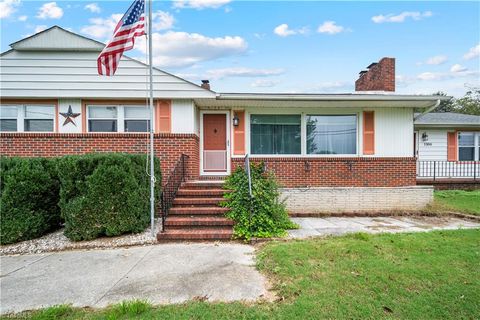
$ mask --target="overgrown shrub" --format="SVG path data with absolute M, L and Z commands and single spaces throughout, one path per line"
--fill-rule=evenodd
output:
M 147 227 L 150 220 L 149 208 L 150 191 L 149 187 L 150 179 L 147 175 L 147 156 L 114 153 L 116 154 L 93 154 L 81 156 L 67 156 L 60 159 L 58 165 L 61 184 L 60 199 L 60 205 L 62 216 L 65 221 L 65 235 L 72 240 L 76 241 L 93 239 L 103 235 L 110 236 L 115 236 L 127 233 L 141 232 Z M 158 159 L 155 164 L 156 172 L 156 190 L 157 202 L 160 194 L 161 176 Z
M 0 201 L 1 219 L 0 244 L 7 244 L 39 237 L 50 231 L 60 227 L 61 219 L 58 205 L 59 199 L 59 183 L 54 159 L 36 158 L 13 158 L 1 157 L 0 162 L 0 186 L 1 194 Z
M 279 200 L 279 196 L 278 185 L 272 173 L 263 173 L 263 164 L 251 164 L 252 191 L 253 197 L 249 196 L 248 176 L 244 168 L 238 167 L 227 179 L 224 185 L 224 188 L 233 192 L 226 193 L 224 197 L 227 200 L 222 204 L 231 209 L 226 215 L 235 221 L 234 232 L 235 237 L 240 238 L 249 239 L 253 237 L 258 237 L 262 238 L 284 236 L 287 229 L 297 228 L 297 225 L 290 221 L 284 203 Z

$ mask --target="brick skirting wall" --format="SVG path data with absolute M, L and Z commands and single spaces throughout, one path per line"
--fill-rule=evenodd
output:
M 275 175 L 281 185 L 286 188 L 315 187 L 391 187 L 416 186 L 416 162 L 414 157 L 388 158 L 379 158 L 375 157 L 361 158 L 326 158 L 286 157 L 284 158 L 250 158 L 250 161 L 257 163 L 262 161 L 266 164 L 267 170 L 272 171 Z M 232 158 L 232 171 L 238 166 L 243 166 L 244 162 L 244 158 Z
M 6 156 L 35 157 L 54 157 L 75 154 L 84 154 L 98 152 L 122 152 L 136 154 L 146 154 L 149 147 L 149 135 L 141 133 L 27 133 L 0 133 L 0 154 Z M 161 167 L 164 183 L 183 152 L 190 157 L 187 164 L 189 179 L 197 179 L 199 175 L 199 137 L 194 134 L 154 134 L 154 145 L 156 156 L 160 156 Z

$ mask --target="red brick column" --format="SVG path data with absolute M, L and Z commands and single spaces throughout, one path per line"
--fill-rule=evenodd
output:
M 250 161 L 256 163 L 263 161 L 266 165 L 268 171 L 272 171 L 282 186 L 287 188 L 300 187 L 388 187 L 411 186 L 416 185 L 416 163 L 414 157 L 380 158 L 375 157 L 361 158 L 308 158 L 296 157 L 294 158 L 287 157 L 283 158 L 251 158 Z M 232 158 L 232 171 L 238 166 L 243 166 L 244 158 Z
M 54 157 L 66 155 L 84 154 L 98 152 L 122 152 L 136 154 L 146 154 L 149 146 L 149 135 L 142 133 L 74 133 L 69 134 L 47 133 L 0 133 L 0 153 L 4 156 L 35 157 Z M 155 134 L 154 145 L 156 156 L 160 158 L 163 177 L 163 182 L 166 180 L 182 153 L 187 154 L 189 158 L 187 165 L 189 179 L 197 179 L 199 175 L 199 137 L 194 134 Z

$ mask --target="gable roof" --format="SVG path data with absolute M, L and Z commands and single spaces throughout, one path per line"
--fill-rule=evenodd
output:
M 463 126 L 476 126 L 480 127 L 480 116 L 464 114 L 449 112 L 444 113 L 428 113 L 420 117 L 415 121 L 415 125 L 426 125 L 439 126 L 443 125 L 450 126 L 454 125 Z

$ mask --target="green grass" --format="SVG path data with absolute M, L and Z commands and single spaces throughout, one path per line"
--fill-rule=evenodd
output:
M 258 268 L 271 279 L 278 297 L 277 302 L 262 302 L 250 305 L 239 303 L 212 303 L 197 301 L 182 304 L 154 307 L 140 301 L 125 303 L 101 310 L 75 309 L 63 306 L 37 312 L 15 315 L 14 319 L 305 319 L 377 319 L 381 318 L 402 319 L 478 319 L 480 315 L 480 230 L 439 231 L 424 233 L 371 235 L 357 234 L 334 238 L 269 243 L 262 247 L 257 254 Z
M 469 191 L 457 190 L 448 190 L 444 191 L 434 191 L 434 197 L 435 201 L 434 205 L 438 208 L 453 211 L 469 214 L 480 215 L 480 190 Z

